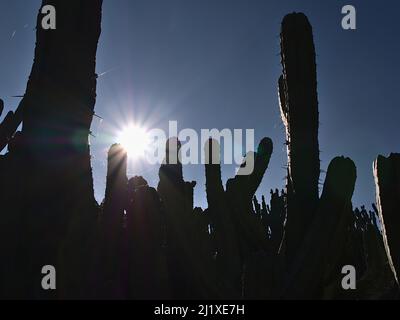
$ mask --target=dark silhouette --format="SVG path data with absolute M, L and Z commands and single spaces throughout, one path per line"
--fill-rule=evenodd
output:
M 318 137 L 319 116 L 318 111 L 317 88 L 317 79 L 315 57 L 315 51 L 312 32 L 312 28 L 304 14 L 298 13 L 286 16 L 282 21 L 281 42 L 281 57 L 283 73 L 279 80 L 279 94 L 282 119 L 286 128 L 288 157 L 287 198 L 287 209 L 288 213 L 287 228 L 287 244 L 286 249 L 288 262 L 291 263 L 303 238 L 307 232 L 311 221 L 315 216 L 318 205 L 318 187 L 320 168 Z
M 400 154 L 392 154 L 387 158 L 379 155 L 374 164 L 374 172 L 377 190 L 377 201 L 380 220 L 383 226 L 383 232 L 385 247 L 387 254 L 390 259 L 391 268 L 398 278 L 400 271 L 400 236 L 397 231 L 396 227 L 400 225 L 400 215 L 399 217 L 400 208 Z
M 166 145 L 166 157 L 160 168 L 157 190 L 149 186 L 145 179 L 139 176 L 127 179 L 127 154 L 120 145 L 113 145 L 109 151 L 105 198 L 101 205 L 96 204 L 94 197 L 88 140 L 96 96 L 95 58 L 101 23 L 102 0 L 45 0 L 42 4 L 53 4 L 58 8 L 58 29 L 47 32 L 38 27 L 35 59 L 25 95 L 16 112 L 10 112 L 0 125 L 0 149 L 8 148 L 8 152 L 0 158 L 1 211 L 0 248 L 3 262 L 0 267 L 0 297 L 23 299 L 277 299 L 365 299 L 398 298 L 398 283 L 400 239 L 396 231 L 399 226 L 400 198 L 400 155 L 394 153 L 388 158 L 379 156 L 375 164 L 377 203 L 369 213 L 364 207 L 353 209 L 351 201 L 356 181 L 356 167 L 352 160 L 341 156 L 333 159 L 329 166 L 321 195 L 318 190 L 320 169 L 318 135 L 318 110 L 315 51 L 311 26 L 303 13 L 289 14 L 283 19 L 281 37 L 283 75 L 279 80 L 279 95 L 282 118 L 287 131 L 288 171 L 286 190 L 271 191 L 270 204 L 263 195 L 260 203 L 255 194 L 268 167 L 274 145 L 269 138 L 262 139 L 256 151 L 246 155 L 242 168 L 249 159 L 254 159 L 254 171 L 249 175 L 237 175 L 222 185 L 219 143 L 211 139 L 204 145 L 207 162 L 205 168 L 208 208 L 204 210 L 193 206 L 193 192 L 196 182 L 185 182 L 179 157 L 181 145 L 177 138 L 171 138 Z M 42 277 L 41 268 L 46 265 L 55 265 L 57 272 L 57 291 L 44 291 L 40 285 Z M 343 278 L 342 267 L 350 264 L 357 269 L 357 290 L 343 290 L 341 283 Z M 22 122 L 22 132 L 15 132 Z M 0 99 L 0 113 L 4 105 Z

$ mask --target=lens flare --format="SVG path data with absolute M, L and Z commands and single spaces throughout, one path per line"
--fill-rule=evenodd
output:
M 150 145 L 150 138 L 145 128 L 135 125 L 129 125 L 120 132 L 117 137 L 117 142 L 127 151 L 128 157 L 132 159 L 142 157 L 144 156 Z

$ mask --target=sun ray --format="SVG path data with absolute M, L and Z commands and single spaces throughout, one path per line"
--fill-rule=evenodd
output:
M 117 136 L 117 143 L 121 144 L 126 151 L 130 159 L 134 159 L 139 158 L 144 156 L 150 145 L 151 141 L 146 129 L 138 125 L 130 124 L 122 130 Z

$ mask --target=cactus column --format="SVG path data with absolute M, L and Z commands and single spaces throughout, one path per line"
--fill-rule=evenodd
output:
M 400 219 L 400 154 L 392 154 L 387 158 L 380 155 L 374 163 L 374 173 L 376 184 L 376 191 L 377 205 L 381 222 L 383 229 L 383 234 L 385 247 L 393 273 L 394 273 L 397 281 L 400 273 L 400 235 L 399 235 Z
M 316 67 L 315 58 L 315 50 L 311 26 L 306 16 L 301 13 L 292 13 L 283 18 L 281 36 L 281 53 L 283 73 L 279 81 L 279 88 L 281 115 L 286 128 L 288 153 L 287 201 L 288 211 L 286 233 L 287 257 L 291 260 L 303 238 L 316 210 L 319 195 L 318 188 L 320 169 L 318 136 L 319 116 L 318 111 Z
M 188 241 L 190 229 L 190 224 L 193 211 L 193 191 L 195 186 L 195 182 L 185 182 L 183 176 L 183 170 L 180 155 L 181 144 L 177 138 L 171 138 L 167 141 L 166 148 L 166 156 L 164 161 L 159 170 L 159 176 L 160 180 L 158 185 L 157 190 L 162 201 L 165 212 L 168 263 L 169 269 L 169 274 L 172 286 L 172 298 L 198 298 L 199 290 L 197 283 L 198 279 L 194 272 L 197 253 L 192 251 L 191 245 Z
M 41 280 L 41 267 L 50 264 L 55 266 L 61 279 L 63 275 L 61 269 L 68 273 L 70 268 L 62 268 L 60 260 L 60 248 L 69 243 L 79 244 L 81 237 L 88 233 L 87 226 L 95 220 L 96 206 L 94 197 L 88 138 L 96 99 L 96 52 L 101 29 L 101 18 L 102 0 L 43 0 L 42 5 L 51 5 L 56 7 L 56 30 L 44 30 L 41 26 L 43 15 L 39 12 L 37 20 L 35 58 L 24 97 L 16 114 L 16 122 L 22 119 L 23 125 L 22 134 L 27 146 L 19 170 L 25 174 L 25 184 L 21 186 L 26 196 L 21 200 L 27 209 L 23 211 L 26 230 L 21 231 L 21 243 L 28 244 L 27 254 L 26 275 L 32 274 L 31 283 L 26 282 L 30 298 L 53 298 L 63 290 L 63 284 L 57 285 L 57 292 L 45 292 L 37 285 Z M 79 251 L 71 249 L 70 263 L 78 266 L 81 260 L 74 255 Z

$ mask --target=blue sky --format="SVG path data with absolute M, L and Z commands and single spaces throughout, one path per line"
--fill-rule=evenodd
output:
M 179 128 L 255 129 L 256 141 L 267 135 L 274 141 L 274 151 L 269 168 L 258 193 L 268 194 L 270 188 L 284 187 L 286 158 L 284 129 L 280 119 L 277 94 L 277 80 L 281 71 L 279 52 L 280 21 L 285 14 L 295 11 L 305 12 L 313 26 L 317 53 L 320 117 L 320 142 L 322 169 L 326 170 L 330 160 L 337 155 L 344 155 L 353 159 L 357 165 L 358 177 L 353 203 L 370 205 L 374 200 L 374 185 L 371 165 L 377 155 L 400 151 L 400 113 L 398 105 L 400 61 L 399 25 L 397 14 L 400 8 L 398 1 L 364 1 L 222 0 L 104 0 L 102 33 L 98 49 L 97 70 L 99 74 L 106 73 L 99 78 L 96 111 L 104 120 L 94 119 L 92 131 L 97 137 L 91 139 L 96 198 L 101 201 L 104 192 L 106 169 L 106 150 L 115 140 L 114 133 L 129 121 L 143 122 L 147 127 L 167 129 L 169 120 L 177 120 Z M 19 100 L 10 96 L 23 95 L 32 63 L 35 39 L 34 24 L 41 0 L 0 0 L 0 97 L 5 101 L 6 109 L 15 109 Z M 195 204 L 205 206 L 204 168 L 200 164 L 184 167 L 185 179 L 198 181 L 195 191 Z M 341 28 L 341 7 L 346 4 L 353 4 L 357 10 L 357 31 L 346 31 Z M 152 186 L 157 186 L 159 168 L 133 163 L 128 172 L 132 175 L 143 175 Z M 234 166 L 223 166 L 224 181 L 234 174 Z

